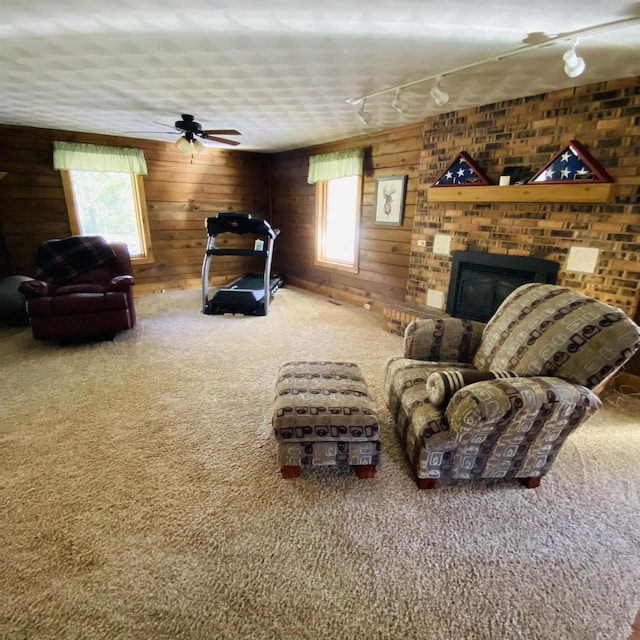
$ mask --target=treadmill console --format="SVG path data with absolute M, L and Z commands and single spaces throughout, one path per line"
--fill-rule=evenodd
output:
M 275 238 L 280 231 L 272 229 L 268 222 L 260 218 L 255 218 L 251 214 L 244 212 L 220 212 L 214 217 L 206 217 L 206 224 L 207 231 L 210 236 L 215 236 L 219 234 L 228 232 L 232 233 L 241 234 L 251 233 L 261 235 L 266 235 Z

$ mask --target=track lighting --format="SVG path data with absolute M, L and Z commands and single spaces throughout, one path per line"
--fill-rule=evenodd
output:
M 401 89 L 397 89 L 395 98 L 391 101 L 391 106 L 396 109 L 399 113 L 404 114 L 408 112 L 410 108 L 410 103 L 407 101 L 400 98 Z
M 414 86 L 436 80 L 435 85 L 431 88 L 430 94 L 440 108 L 449 102 L 449 95 L 438 86 L 442 79 L 464 71 L 468 71 L 489 64 L 494 64 L 510 58 L 548 47 L 556 43 L 561 43 L 565 46 L 573 41 L 571 48 L 564 53 L 563 57 L 565 74 L 569 77 L 574 78 L 580 76 L 586 68 L 585 62 L 575 51 L 579 39 L 586 38 L 616 30 L 629 28 L 640 24 L 640 17 L 636 16 L 617 20 L 547 37 L 535 42 L 493 55 L 487 58 L 470 62 L 461 66 L 411 81 L 406 81 L 399 85 L 384 88 L 368 94 L 347 99 L 346 102 L 352 105 L 362 105 L 357 114 L 363 124 L 368 124 L 371 119 L 371 115 L 364 112 L 364 101 L 395 92 L 397 97 L 390 104 L 401 113 L 405 113 L 409 105 L 399 98 L 400 92 Z
M 357 116 L 361 123 L 366 126 L 371 122 L 372 117 L 371 113 L 364 111 L 366 100 L 363 100 L 360 108 L 356 113 Z
M 575 50 L 577 43 L 574 43 L 569 50 L 566 51 L 563 56 L 565 74 L 570 78 L 574 78 L 579 76 L 584 72 L 586 65 L 584 59 L 577 55 Z
M 436 84 L 431 88 L 430 93 L 436 104 L 440 107 L 444 106 L 449 100 L 449 96 L 444 90 L 440 88 L 441 76 L 436 79 Z

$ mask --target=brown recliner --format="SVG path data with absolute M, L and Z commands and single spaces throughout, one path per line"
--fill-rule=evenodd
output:
M 18 289 L 26 296 L 26 308 L 34 339 L 42 340 L 111 339 L 117 332 L 129 329 L 135 325 L 136 318 L 132 288 L 134 284 L 128 246 L 123 242 L 104 243 L 103 250 L 110 252 L 105 256 L 104 252 L 98 265 L 76 273 L 71 269 L 72 276 L 65 280 L 60 279 L 60 271 L 56 271 L 57 278 L 36 279 L 23 282 Z

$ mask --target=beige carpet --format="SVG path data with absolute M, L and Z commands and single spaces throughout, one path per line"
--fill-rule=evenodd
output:
M 401 339 L 381 331 L 379 317 L 290 287 L 277 293 L 269 318 L 202 316 L 198 291 L 177 292 L 139 298 L 139 326 L 109 343 L 66 347 L 33 341 L 28 329 L 0 328 L 1 525 L 0 530 L 0 636 L 4 639 L 316 639 L 593 639 L 626 639 L 640 601 L 640 400 L 618 401 L 573 435 L 539 489 L 527 490 L 517 483 L 464 484 L 432 492 L 418 491 L 394 436 L 382 394 L 383 366 L 387 356 L 401 352 Z M 383 463 L 375 480 L 359 480 L 347 469 L 316 469 L 297 480 L 280 480 L 269 422 L 276 371 L 288 359 L 349 359 L 362 365 L 383 422 Z

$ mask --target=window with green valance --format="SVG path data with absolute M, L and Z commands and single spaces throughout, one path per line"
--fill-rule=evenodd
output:
M 101 146 L 86 144 L 54 141 L 53 165 L 55 170 L 74 170 L 129 173 L 141 175 L 147 175 L 147 168 L 144 156 L 141 150 L 129 148 Z
M 53 165 L 60 173 L 69 219 L 70 228 L 73 235 L 100 235 L 108 242 L 126 242 L 133 262 L 152 262 L 150 229 L 148 223 L 144 191 L 143 176 L 148 174 L 143 152 L 136 149 L 54 141 Z
M 362 176 L 363 172 L 364 149 L 353 149 L 349 150 L 311 156 L 309 159 L 308 183 L 313 184 L 338 178 L 353 176 Z

